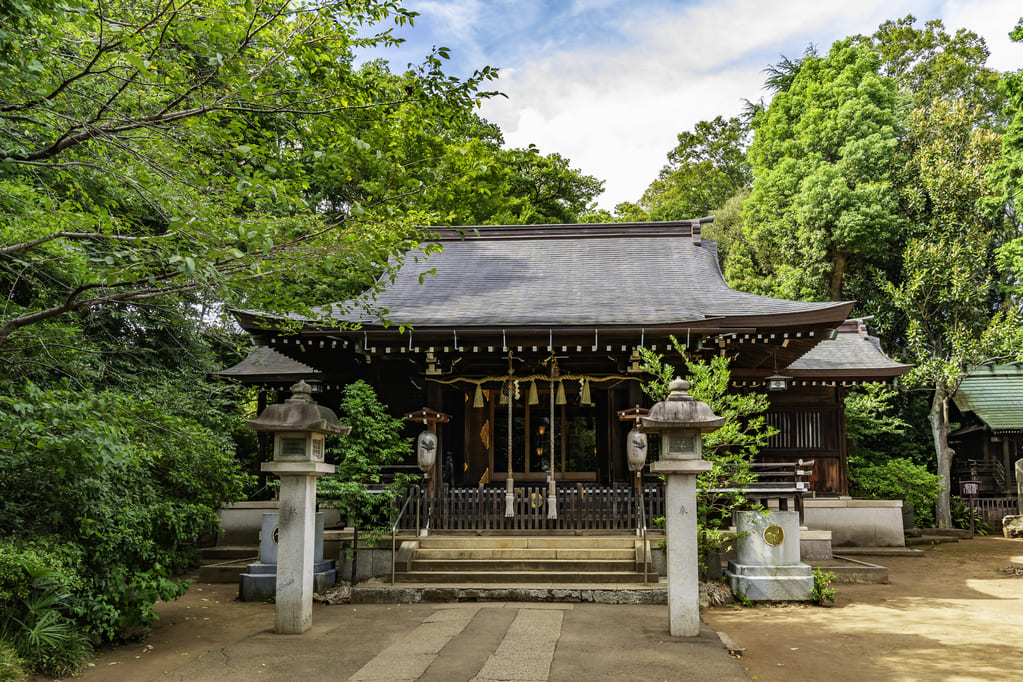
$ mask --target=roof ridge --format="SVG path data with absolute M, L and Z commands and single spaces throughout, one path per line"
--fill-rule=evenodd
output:
M 673 236 L 680 237 L 693 237 L 694 233 L 700 234 L 699 226 L 713 221 L 713 216 L 693 220 L 650 222 L 511 225 L 443 226 L 421 228 L 426 232 L 430 233 L 435 241 L 499 240 L 516 239 L 520 240 L 602 238 L 632 238 Z

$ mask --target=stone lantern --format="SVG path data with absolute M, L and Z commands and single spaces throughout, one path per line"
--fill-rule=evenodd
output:
M 269 405 L 257 419 L 246 422 L 249 429 L 274 433 L 274 460 L 261 465 L 262 471 L 277 474 L 281 477 L 279 513 L 275 632 L 285 634 L 300 634 L 311 627 L 314 562 L 314 524 L 316 501 L 316 477 L 335 472 L 335 466 L 324 462 L 325 436 L 347 434 L 351 429 L 339 423 L 335 414 L 328 408 L 319 405 L 311 398 L 312 388 L 303 380 L 291 386 L 292 396 L 283 403 Z
M 698 636 L 700 631 L 696 499 L 696 479 L 698 474 L 712 469 L 712 463 L 702 459 L 702 434 L 718 430 L 724 423 L 724 418 L 715 415 L 709 405 L 693 399 L 688 393 L 689 382 L 677 378 L 669 385 L 670 393 L 667 399 L 654 405 L 640 421 L 645 432 L 660 434 L 660 459 L 650 465 L 650 471 L 666 476 L 666 524 L 668 595 L 670 634 L 674 636 Z

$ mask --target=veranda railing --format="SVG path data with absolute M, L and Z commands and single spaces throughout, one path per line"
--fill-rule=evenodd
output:
M 433 530 L 505 531 L 550 530 L 636 530 L 647 520 L 664 516 L 664 491 L 661 485 L 644 486 L 642 513 L 637 503 L 634 488 L 627 484 L 568 483 L 557 486 L 557 519 L 547 519 L 547 494 L 545 485 L 524 485 L 514 489 L 514 517 L 505 518 L 505 490 L 503 486 L 441 487 L 430 500 L 424 488 L 410 488 L 406 503 L 417 509 L 426 517 L 421 525 L 412 522 L 416 515 L 408 512 L 398 519 L 396 530 L 413 531 L 426 525 Z

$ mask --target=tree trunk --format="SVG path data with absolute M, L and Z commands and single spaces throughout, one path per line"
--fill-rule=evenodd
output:
M 846 251 L 836 251 L 833 270 L 829 290 L 829 296 L 831 300 L 836 301 L 842 300 L 842 285 L 849 255 Z
M 939 491 L 936 503 L 936 519 L 938 528 L 951 528 L 950 496 L 950 478 L 951 464 L 954 452 L 949 446 L 948 441 L 949 426 L 948 417 L 948 403 L 950 398 L 947 387 L 943 380 L 938 380 L 935 386 L 935 391 L 928 417 L 931 424 L 937 460 L 937 468 Z

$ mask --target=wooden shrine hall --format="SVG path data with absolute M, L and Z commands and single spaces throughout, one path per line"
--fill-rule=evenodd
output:
M 312 368 L 324 386 L 318 400 L 336 410 L 340 388 L 360 378 L 370 382 L 393 415 L 412 413 L 426 406 L 451 418 L 437 427 L 439 478 L 451 488 L 503 487 L 510 470 L 516 485 L 540 487 L 552 471 L 559 490 L 627 484 L 632 480 L 626 459 L 626 435 L 632 424 L 618 420 L 618 411 L 652 403 L 641 390 L 640 347 L 664 354 L 666 362 L 685 368 L 669 339 L 675 337 L 690 357 L 729 356 L 734 391 L 765 391 L 773 384 L 768 421 L 780 430 L 759 457 L 766 462 L 816 461 L 810 486 L 818 494 L 847 494 L 844 395 L 851 386 L 867 382 L 889 382 L 911 368 L 887 358 L 859 320 L 847 320 L 854 302 L 798 302 L 733 291 L 723 280 L 714 242 L 701 238 L 701 220 L 677 222 L 441 228 L 433 230 L 439 249 L 409 252 L 397 274 L 376 297 L 341 302 L 331 307 L 328 320 L 275 319 L 254 311 L 235 312 L 242 326 L 275 362 L 272 373 L 250 359 L 223 374 L 271 388 L 288 375 L 279 360 L 289 358 L 305 376 Z M 410 436 L 422 429 L 410 424 Z

